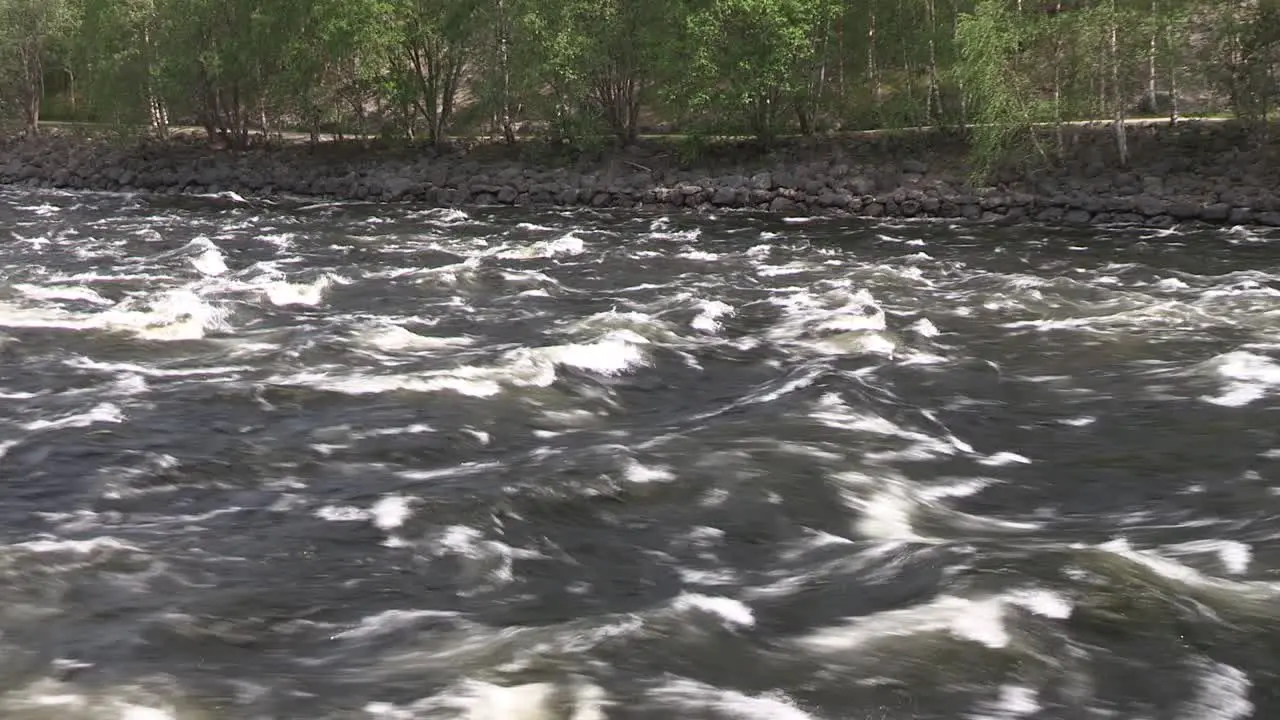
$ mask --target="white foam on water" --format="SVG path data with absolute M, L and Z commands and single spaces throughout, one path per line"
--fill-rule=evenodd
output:
M 736 627 L 749 628 L 754 627 L 756 620 L 753 612 L 744 602 L 728 597 L 707 595 L 696 593 L 683 593 L 673 601 L 673 608 L 679 612 L 699 612 L 709 614 L 718 618 L 721 623 L 728 627 Z
M 624 479 L 628 482 L 638 484 L 660 483 L 673 481 L 677 476 L 669 467 L 645 465 L 629 457 L 625 464 L 623 472 Z
M 459 614 L 449 611 L 425 610 L 404 610 L 392 609 L 361 618 L 357 625 L 333 635 L 332 639 L 365 639 L 410 630 L 421 620 L 427 618 L 456 618 Z
M 885 541 L 899 541 L 929 543 L 938 542 L 936 538 L 929 538 L 918 534 L 913 526 L 913 519 L 916 509 L 916 504 L 902 484 L 894 483 L 882 491 L 873 493 L 868 497 L 846 493 L 846 502 L 860 514 L 855 526 L 858 533 L 865 537 Z
M 374 525 L 381 530 L 389 532 L 402 526 L 412 516 L 412 500 L 403 496 L 391 495 L 380 498 L 370 509 L 370 514 Z
M 474 337 L 436 337 L 420 335 L 398 325 L 390 326 L 368 329 L 358 333 L 355 338 L 359 344 L 366 344 L 383 351 L 428 351 L 464 347 L 474 343 Z
M 0 695 L 0 711 L 5 717 L 28 718 L 55 718 L 59 720 L 182 720 L 185 714 L 171 709 L 161 709 L 165 703 L 150 700 L 146 704 L 138 701 L 139 696 L 151 695 L 130 687 L 110 687 L 92 694 L 72 692 L 68 684 L 46 677 Z
M 84 555 L 122 551 L 127 552 L 142 552 L 142 549 L 111 536 L 102 536 L 81 540 L 72 540 L 45 538 L 20 542 L 8 547 L 34 553 L 69 553 L 75 555 Z
M 691 328 L 704 332 L 709 333 L 718 332 L 721 328 L 720 318 L 734 314 L 735 310 L 730 304 L 717 300 L 699 302 L 700 312 L 690 323 Z
M 1188 587 L 1219 592 L 1226 599 L 1273 602 L 1276 596 L 1280 594 L 1280 584 L 1272 582 L 1227 579 L 1209 576 L 1189 566 L 1163 556 L 1154 551 L 1134 549 L 1126 538 L 1120 537 L 1093 547 L 1097 550 L 1115 555 L 1143 567 L 1157 575 Z M 1229 562 L 1241 562 L 1240 550 L 1228 551 L 1227 557 L 1218 556 L 1225 566 Z M 1179 546 L 1174 546 L 1175 553 Z M 1227 571 L 1232 570 L 1228 564 Z M 1081 548 L 1088 546 L 1076 545 Z
M 940 542 L 953 533 L 963 537 L 975 534 L 1001 533 L 1027 533 L 1043 527 L 1040 522 L 1016 521 L 970 514 L 953 509 L 938 500 L 948 496 L 946 492 L 915 483 L 898 474 L 885 470 L 872 475 L 854 471 L 836 473 L 832 478 L 846 506 L 858 514 L 851 529 L 865 538 L 884 541 L 934 544 Z M 938 527 L 942 537 L 925 536 L 918 531 L 915 522 L 916 516 L 922 516 Z
M 122 708 L 120 714 L 120 720 L 177 720 L 175 716 L 169 712 L 154 708 L 144 706 L 128 704 Z
M 116 405 L 109 403 L 100 403 L 87 411 L 67 416 L 54 420 L 38 420 L 29 422 L 22 425 L 24 429 L 30 431 L 51 430 L 86 427 L 99 423 L 118 424 L 126 421 L 126 417 L 123 411 Z
M 1004 624 L 1005 601 L 997 596 L 975 599 L 944 595 L 911 607 L 882 611 L 851 619 L 839 625 L 820 629 L 799 637 L 794 641 L 803 650 L 817 655 L 850 653 L 888 640 L 925 634 L 944 633 L 959 639 L 995 649 L 1007 647 L 1012 640 Z
M 947 498 L 953 498 L 970 497 L 1001 481 L 992 478 L 982 477 L 974 477 L 954 480 L 940 484 L 932 484 L 919 487 L 917 491 L 920 497 L 929 500 L 939 500 Z
M 83 315 L 70 313 L 59 308 L 25 307 L 0 302 L 0 326 L 16 328 L 40 328 L 85 329 L 93 326 Z
M 900 450 L 878 451 L 864 454 L 868 459 L 880 461 L 897 460 L 928 460 L 943 456 L 951 456 L 963 451 L 965 446 L 952 438 L 936 437 L 926 433 L 902 427 L 885 418 L 853 409 L 836 393 L 827 393 L 815 403 L 808 417 L 829 428 L 900 438 L 911 443 L 905 448 Z
M 41 203 L 37 205 L 15 205 L 14 209 L 30 212 L 40 217 L 47 217 L 61 213 L 61 208 L 48 203 Z
M 65 365 L 72 368 L 150 377 L 192 377 L 208 375 L 221 376 L 252 370 L 251 366 L 236 365 L 226 366 L 175 368 L 156 368 L 128 362 L 110 362 L 96 360 L 82 356 L 73 356 L 63 361 Z
M 556 363 L 608 376 L 619 375 L 649 363 L 644 347 L 651 343 L 648 339 L 630 330 L 616 330 L 608 333 L 596 342 L 570 344 L 540 348 L 534 352 Z
M 780 266 L 762 266 L 755 269 L 755 273 L 761 277 L 768 278 L 792 275 L 804 273 L 814 269 L 814 266 L 801 261 L 796 261 Z
M 402 391 L 427 393 L 450 392 L 477 398 L 494 397 L 503 392 L 504 387 L 548 387 L 556 381 L 556 372 L 552 363 L 526 357 L 518 359 L 504 366 L 490 367 L 463 366 L 445 371 L 434 371 L 417 375 L 376 375 L 364 373 L 337 375 L 326 372 L 305 372 L 269 378 L 265 383 L 285 386 L 301 386 L 352 395 L 366 395 Z
M 610 704 L 603 690 L 585 679 L 575 678 L 564 686 L 547 682 L 505 686 L 477 680 L 464 680 L 440 694 L 406 705 L 381 702 L 368 703 L 363 709 L 366 715 L 377 720 L 420 720 L 424 718 L 446 720 L 605 720 L 604 709 Z
M 785 694 L 776 692 L 752 696 L 737 691 L 723 689 L 688 679 L 675 679 L 648 693 L 645 699 L 671 709 L 670 718 L 688 717 L 682 713 L 698 713 L 696 717 L 712 720 L 816 720 L 816 716 L 807 713 Z
M 1170 291 L 1190 289 L 1190 286 L 1184 281 L 1174 276 L 1169 278 L 1164 278 L 1155 283 L 1154 287 L 1159 290 Z
M 347 434 L 353 438 L 362 439 L 375 437 L 394 436 L 431 433 L 438 432 L 435 428 L 424 423 L 414 423 L 409 425 L 401 427 L 385 428 L 377 428 L 365 431 L 351 431 Z
M 1217 539 L 1209 539 L 1186 542 L 1164 547 L 1163 550 L 1173 555 L 1188 554 L 1212 554 L 1216 557 L 1227 572 L 1236 575 L 1242 575 L 1246 573 L 1252 560 L 1252 547 L 1248 544 L 1240 541 Z
M 1048 619 L 1063 620 L 1070 618 L 1074 610 L 1074 605 L 1070 600 L 1061 594 L 1050 590 L 1036 588 L 1012 590 L 1003 596 L 1003 600 L 1008 604 L 1020 607 L 1032 613 Z
M 1038 692 L 1031 688 L 1015 685 L 1002 685 L 996 698 L 984 702 L 965 716 L 967 720 L 1017 720 L 1031 716 L 1040 711 L 1042 707 L 1038 701 Z
M 1255 707 L 1249 698 L 1252 684 L 1245 672 L 1230 665 L 1204 658 L 1196 662 L 1195 696 L 1180 709 L 1179 720 L 1245 720 L 1253 715 Z
M 324 292 L 334 284 L 335 280 L 333 276 L 326 274 L 309 283 L 292 283 L 285 281 L 275 281 L 267 283 L 261 290 L 272 304 L 281 307 L 293 305 L 318 306 L 323 300 Z
M 656 240 L 671 241 L 689 243 L 694 243 L 700 239 L 702 232 L 700 228 L 694 228 L 676 231 L 669 230 L 669 224 L 657 227 L 651 226 L 651 231 L 647 237 Z
M 928 318 L 921 318 L 910 326 L 913 331 L 923 337 L 930 338 L 935 337 L 941 333 L 936 326 Z
M 270 244 L 283 251 L 291 249 L 296 235 L 295 233 L 285 232 L 270 233 L 259 235 L 257 239 L 262 242 Z
M 224 274 L 229 270 L 220 248 L 207 237 L 199 236 L 188 243 L 187 247 L 195 252 L 190 259 L 191 264 L 197 271 L 206 276 L 216 277 Z
M 26 284 L 17 284 L 12 287 L 24 295 L 36 300 L 64 300 L 85 302 L 97 305 L 110 305 L 112 302 L 103 297 L 96 291 L 90 287 L 57 285 L 41 286 Z
M 508 259 L 523 259 L 550 258 L 581 255 L 586 251 L 586 243 L 580 238 L 571 232 L 554 239 L 536 242 L 530 245 L 498 252 L 497 257 Z
M 1013 452 L 1001 451 L 986 457 L 978 459 L 978 463 L 985 466 L 996 467 L 1000 467 L 1018 464 L 1029 464 L 1033 461 L 1024 456 Z
M 1280 365 L 1271 358 L 1244 351 L 1233 351 L 1216 357 L 1204 365 L 1224 381 L 1223 393 L 1217 396 L 1208 396 L 1201 398 L 1208 402 L 1228 407 L 1242 407 L 1266 397 L 1280 387 Z
M 157 340 L 191 340 L 202 339 L 209 330 L 227 330 L 227 311 L 219 305 L 210 302 L 189 288 L 177 288 L 160 293 L 143 301 L 144 309 L 135 309 L 139 303 L 133 300 L 127 300 L 90 319 L 89 325 L 100 328 L 131 331 L 144 339 Z
M 517 548 L 497 540 L 487 539 L 482 531 L 465 525 L 451 525 L 430 533 L 422 539 L 411 543 L 401 538 L 389 537 L 387 544 L 394 547 L 413 546 L 432 556 L 439 558 L 450 557 L 462 559 L 464 581 L 469 583 L 468 589 L 461 591 L 459 595 L 466 596 L 483 588 L 510 583 L 513 579 L 514 561 L 518 559 L 544 559 L 545 555 L 535 550 Z
M 369 520 L 372 516 L 368 510 L 353 506 L 342 506 L 326 505 L 314 510 L 314 516 L 320 519 L 332 522 L 361 522 Z

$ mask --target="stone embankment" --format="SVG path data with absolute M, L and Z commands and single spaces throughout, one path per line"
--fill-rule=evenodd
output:
M 64 136 L 0 145 L 0 185 L 171 194 L 231 191 L 246 196 L 296 195 L 343 200 L 413 202 L 444 206 L 546 206 L 609 208 L 749 209 L 789 215 L 820 214 L 904 218 L 955 218 L 975 221 L 1086 224 L 1126 223 L 1165 226 L 1189 222 L 1280 226 L 1280 186 L 1262 152 L 1249 148 L 1238 131 L 1226 126 L 1190 125 L 1131 130 L 1132 161 L 1122 170 L 1112 158 L 1110 133 L 1095 128 L 1074 133 L 1068 162 L 1056 168 L 1003 173 L 990 187 L 973 187 L 967 182 L 963 152 L 952 145 L 876 140 L 826 140 L 765 155 L 725 153 L 691 167 L 674 159 L 675 152 L 650 149 L 572 164 L 534 163 L 464 152 L 418 154 L 355 150 L 314 152 L 303 146 L 241 152 L 217 151 L 194 141 L 124 145 Z

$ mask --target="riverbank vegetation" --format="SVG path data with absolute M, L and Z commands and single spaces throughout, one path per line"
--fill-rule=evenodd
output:
M 1265 0 L 0 0 L 0 111 L 34 135 L 42 117 L 149 129 L 162 137 L 173 125 L 196 125 L 226 147 L 244 148 L 273 133 L 298 132 L 316 142 L 326 136 L 371 136 L 441 145 L 454 135 L 487 136 L 511 144 L 536 141 L 575 147 L 634 143 L 641 134 L 678 133 L 693 143 L 719 134 L 748 135 L 767 146 L 783 135 L 926 126 L 957 128 L 967 135 L 980 167 L 1017 152 L 1050 157 L 1063 151 L 1062 128 L 1075 119 L 1108 119 L 1120 130 L 1129 116 L 1231 115 L 1265 135 L 1280 61 L 1280 3 Z M 1122 165 L 1127 155 L 1126 133 L 1117 131 L 1115 149 Z

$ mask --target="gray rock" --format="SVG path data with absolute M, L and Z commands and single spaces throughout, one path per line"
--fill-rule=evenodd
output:
M 846 187 L 854 194 L 860 196 L 868 196 L 874 194 L 877 190 L 877 184 L 870 178 L 863 176 L 858 176 L 847 180 Z
M 1241 192 L 1235 189 L 1228 189 L 1219 193 L 1219 199 L 1221 203 L 1234 207 L 1250 207 L 1249 199 Z
M 1052 206 L 1042 210 L 1035 216 L 1037 221 L 1048 223 L 1057 223 L 1061 222 L 1066 214 L 1062 207 Z
M 1280 227 L 1280 212 L 1274 211 L 1265 211 L 1257 214 L 1256 220 L 1263 225 L 1274 227 Z
M 1141 195 L 1134 199 L 1133 206 L 1137 213 L 1149 217 L 1156 217 L 1162 215 L 1166 212 L 1166 203 L 1161 199 L 1148 195 Z
M 793 201 L 786 197 L 778 196 L 773 199 L 769 205 L 769 210 L 774 213 L 791 212 L 796 209 L 796 205 Z
M 385 193 L 392 199 L 402 199 L 413 194 L 416 184 L 413 180 L 403 177 L 390 177 L 384 183 Z
M 1232 209 L 1229 204 L 1220 202 L 1207 205 L 1201 209 L 1200 216 L 1204 220 L 1212 222 L 1223 222 L 1228 220 Z
M 773 177 L 771 173 L 763 172 L 752 176 L 750 183 L 753 190 L 766 191 L 773 189 Z
M 928 165 L 920 161 L 911 159 L 902 161 L 901 168 L 904 173 L 910 173 L 920 175 L 925 175 L 928 171 Z
M 816 204 L 825 208 L 831 208 L 839 206 L 840 202 L 839 196 L 834 192 L 830 190 L 825 190 L 816 197 Z
M 733 187 L 721 186 L 716 189 L 711 198 L 711 204 L 717 206 L 731 206 L 736 204 L 738 193 Z
M 1198 218 L 1201 214 L 1201 209 L 1198 204 L 1187 201 L 1176 201 L 1169 204 L 1167 213 L 1177 220 L 1189 220 Z
M 1076 208 L 1069 210 L 1065 215 L 1063 219 L 1067 224 L 1080 225 L 1088 224 L 1093 217 L 1093 214 L 1085 210 Z

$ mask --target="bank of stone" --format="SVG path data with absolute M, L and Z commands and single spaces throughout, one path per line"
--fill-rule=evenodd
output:
M 0 148 L 0 183 L 29 187 L 174 194 L 233 192 L 246 196 L 293 195 L 326 199 L 418 203 L 441 206 L 491 205 L 693 210 L 744 209 L 791 215 L 818 214 L 904 218 L 948 218 L 993 222 L 1033 221 L 1084 225 L 1122 223 L 1167 226 L 1190 222 L 1280 226 L 1280 185 L 1264 150 L 1253 145 L 1240 129 L 1224 123 L 1183 123 L 1178 126 L 1145 126 L 1129 130 L 1130 162 L 1122 168 L 1116 160 L 1111 133 L 1105 128 L 1072 129 L 1066 161 L 1051 167 L 1010 169 L 997 172 L 986 187 L 970 184 L 962 144 L 921 134 L 871 135 L 795 142 L 767 154 L 729 147 L 689 160 L 667 143 L 571 162 L 536 161 L 479 150 L 426 151 L 310 148 L 300 144 L 239 152 L 212 149 L 199 140 L 123 143 L 64 136 L 9 142 Z

